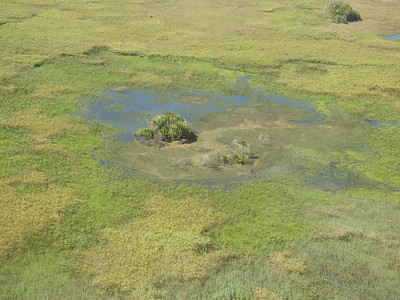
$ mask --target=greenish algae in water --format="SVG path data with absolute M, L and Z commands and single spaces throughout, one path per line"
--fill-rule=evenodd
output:
M 143 175 L 170 181 L 183 182 L 202 182 L 209 183 L 251 178 L 271 178 L 282 176 L 290 176 L 321 188 L 336 191 L 347 187 L 368 186 L 379 186 L 361 174 L 363 169 L 371 161 L 380 159 L 379 151 L 365 147 L 366 133 L 373 129 L 370 123 L 341 119 L 336 121 L 333 115 L 329 118 L 311 107 L 306 101 L 289 99 L 282 96 L 268 95 L 259 89 L 250 88 L 246 79 L 240 79 L 241 86 L 246 85 L 245 93 L 238 85 L 234 95 L 225 95 L 195 90 L 174 90 L 162 91 L 137 89 L 125 92 L 106 91 L 87 107 L 84 117 L 113 125 L 121 131 L 113 135 L 116 141 L 94 156 L 101 163 L 109 167 L 122 168 L 133 176 Z M 133 138 L 132 132 L 147 125 L 152 116 L 172 110 L 186 119 L 198 136 L 198 142 L 184 144 L 176 142 L 158 147 L 150 146 Z M 238 164 L 229 165 L 220 163 L 221 157 L 234 151 L 234 140 L 244 140 L 250 144 L 249 152 L 252 162 L 244 165 Z

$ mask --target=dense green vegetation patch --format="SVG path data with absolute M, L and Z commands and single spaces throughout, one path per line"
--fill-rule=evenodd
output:
M 210 232 L 211 234 L 226 247 L 245 253 L 256 251 L 261 251 L 270 247 L 270 244 L 280 244 L 302 236 L 306 231 L 309 225 L 300 217 L 301 213 L 300 208 L 302 199 L 296 196 L 294 191 L 287 186 L 269 182 L 260 181 L 245 184 L 231 192 L 220 193 L 216 198 L 215 204 L 224 212 L 233 217 Z
M 327 13 L 331 18 L 333 22 L 340 23 L 344 23 L 360 21 L 361 19 L 359 12 L 355 11 L 350 5 L 339 1 L 335 1 L 337 2 L 332 2 L 327 5 L 325 9 Z
M 190 129 L 188 127 L 187 121 L 177 114 L 172 112 L 168 112 L 155 116 L 150 122 L 150 126 L 146 128 L 141 128 L 134 132 L 133 135 L 140 138 L 155 140 L 154 139 L 167 142 L 187 140 L 188 142 L 196 140 L 196 136 L 194 132 Z

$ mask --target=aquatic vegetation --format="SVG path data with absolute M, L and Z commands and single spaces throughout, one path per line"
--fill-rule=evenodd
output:
M 188 128 L 187 121 L 177 114 L 172 112 L 168 112 L 155 116 L 150 122 L 150 128 L 141 128 L 134 132 L 133 135 L 140 138 L 151 139 L 156 139 L 167 142 L 187 140 L 185 141 L 194 141 L 196 138 L 196 136 L 192 130 Z
M 218 151 L 210 156 L 209 154 L 204 154 L 200 163 L 201 166 L 206 166 L 212 168 L 217 168 L 226 165 L 231 165 L 235 164 L 244 165 L 250 164 L 255 160 L 250 157 L 250 148 L 249 143 L 243 140 L 234 139 L 232 143 L 232 147 L 225 151 Z
M 333 22 L 338 23 L 345 23 L 359 21 L 361 20 L 361 16 L 360 16 L 359 12 L 355 11 L 351 6 L 345 3 L 338 1 L 336 2 L 332 2 L 327 5 L 325 9 L 327 13 L 331 18 Z
M 0 269 L 1 280 L 10 284 L 0 287 L 2 293 L 18 299 L 47 298 L 63 298 L 62 294 L 73 295 L 77 299 L 100 299 L 103 292 L 91 290 L 90 296 L 84 280 L 102 278 L 105 273 L 91 273 L 77 284 L 75 275 L 66 277 L 65 265 L 70 266 L 70 274 L 76 274 L 76 268 L 82 267 L 75 256 L 96 249 L 103 249 L 106 256 L 114 240 L 105 233 L 129 228 L 130 240 L 140 240 L 129 225 L 136 220 L 146 219 L 144 204 L 150 193 L 168 194 L 178 202 L 194 196 L 210 200 L 209 205 L 229 218 L 223 223 L 212 223 L 193 246 L 195 253 L 211 248 L 233 250 L 238 253 L 252 253 L 251 261 L 214 264 L 210 262 L 204 276 L 179 282 L 171 279 L 166 287 L 178 285 L 167 299 L 174 299 L 187 292 L 187 298 L 220 299 L 234 297 L 250 298 L 255 289 L 263 287 L 281 299 L 293 294 L 303 299 L 326 289 L 331 296 L 339 292 L 350 298 L 356 294 L 374 298 L 378 289 L 388 300 L 396 289 L 389 282 L 396 282 L 393 271 L 386 269 L 385 260 L 369 270 L 368 280 L 374 280 L 378 270 L 381 290 L 362 283 L 359 289 L 349 283 L 346 289 L 331 289 L 327 282 L 334 282 L 333 286 L 344 284 L 320 270 L 333 258 L 337 258 L 335 274 L 358 276 L 363 272 L 364 248 L 357 244 L 359 238 L 352 238 L 345 244 L 352 248 L 352 257 L 346 257 L 346 265 L 335 254 L 341 247 L 325 243 L 341 243 L 340 239 L 310 239 L 309 258 L 294 252 L 294 257 L 305 257 L 310 272 L 297 278 L 297 273 L 285 272 L 285 276 L 278 275 L 279 269 L 269 268 L 264 251 L 281 251 L 282 244 L 303 245 L 313 224 L 319 222 L 321 214 L 309 215 L 317 205 L 338 205 L 366 198 L 367 205 L 346 215 L 344 209 L 332 207 L 325 224 L 351 222 L 345 228 L 365 229 L 370 226 L 386 240 L 396 240 L 397 227 L 384 227 L 385 222 L 371 222 L 371 220 L 387 220 L 388 226 L 398 219 L 395 210 L 376 206 L 386 197 L 395 200 L 395 196 L 387 196 L 378 190 L 367 190 L 350 187 L 349 192 L 363 195 L 353 200 L 346 191 L 322 192 L 312 187 L 296 186 L 292 179 L 286 176 L 287 165 L 266 168 L 269 180 L 233 185 L 232 190 L 215 191 L 200 187 L 182 185 L 161 187 L 136 177 L 130 177 L 119 168 L 106 168 L 91 159 L 91 153 L 106 154 L 101 159 L 113 160 L 114 148 L 127 153 L 132 146 L 129 142 L 111 143 L 107 134 L 111 127 L 91 121 L 86 125 L 81 119 L 66 116 L 81 94 L 91 97 L 90 101 L 102 93 L 105 86 L 114 86 L 130 80 L 133 72 L 159 73 L 160 63 L 183 76 L 187 72 L 186 67 L 167 61 L 116 55 L 104 52 L 88 56 L 92 59 L 102 59 L 108 63 L 96 65 L 81 64 L 79 59 L 68 57 L 32 70 L 28 69 L 9 84 L 18 87 L 18 93 L 6 96 L 1 119 L 1 176 L 6 179 L 19 174 L 30 165 L 37 165 L 39 173 L 33 173 L 38 179 L 48 178 L 52 184 L 63 184 L 76 190 L 82 206 L 51 220 L 37 230 L 27 232 L 16 245 L 27 244 L 31 247 L 15 253 L 15 260 L 6 260 Z M 285 121 L 309 119 L 314 113 L 298 111 L 279 121 L 280 109 L 272 104 L 269 111 L 248 108 L 241 105 L 218 115 L 219 129 L 206 118 L 199 133 L 199 141 L 193 144 L 177 145 L 179 149 L 200 145 L 202 137 L 220 136 L 215 145 L 227 147 L 223 152 L 232 151 L 234 139 L 247 141 L 254 153 L 268 156 L 272 160 L 313 162 L 311 170 L 317 172 L 317 165 L 330 167 L 329 162 L 341 161 L 336 172 L 344 182 L 348 173 L 339 173 L 355 161 L 358 168 L 364 169 L 376 178 L 387 178 L 395 182 L 397 152 L 397 127 L 377 128 L 350 122 L 340 126 L 330 122 L 311 124 L 294 124 Z M 12 188 L 30 198 L 45 193 L 46 185 L 31 181 L 12 183 Z M 193 168 L 205 170 L 204 179 L 209 177 L 209 168 L 199 168 L 197 160 L 189 164 L 180 151 L 170 158 L 180 163 L 172 171 L 181 170 L 190 179 Z M 335 147 L 345 149 L 347 144 L 342 138 L 348 136 L 353 140 L 360 135 L 374 138 L 363 149 L 348 149 L 342 154 L 332 151 Z M 194 71 L 198 66 L 192 63 L 193 88 L 199 88 L 203 83 L 206 89 L 221 78 L 214 74 L 211 81 L 205 74 Z M 47 87 L 55 89 L 56 101 L 31 96 L 31 90 L 42 90 L 47 81 L 58 83 Z M 151 148 L 158 158 L 163 151 L 176 151 L 173 146 L 156 149 L 142 145 L 137 157 L 142 158 L 147 169 L 152 156 L 139 156 Z M 374 252 L 366 258 L 369 264 L 388 252 L 388 257 L 395 257 L 390 245 L 383 244 L 381 252 Z M 73 79 L 79 82 L 78 91 L 68 90 L 59 91 L 58 87 L 71 84 L 65 70 L 69 70 Z M 225 166 L 233 173 L 253 166 L 234 164 Z M 203 155 L 213 155 L 204 145 L 196 149 L 199 162 Z M 348 268 L 357 253 L 359 260 L 357 271 Z M 182 100 L 206 103 L 207 97 L 191 97 Z M 382 146 L 383 159 L 376 159 L 373 150 Z M 121 273 L 114 278 L 128 278 L 129 270 L 121 268 Z M 334 232 L 334 228 L 318 229 L 314 232 Z M 368 223 L 361 226 L 352 224 L 368 219 Z M 254 121 L 262 119 L 264 123 L 258 128 Z M 309 282 L 314 280 L 314 274 L 319 281 L 311 287 Z M 162 219 L 155 213 L 152 223 Z M 212 170 L 217 178 L 221 176 L 219 170 Z M 150 274 L 148 283 L 158 279 Z M 16 218 L 25 210 L 14 211 Z M 177 81 L 177 88 L 187 83 Z M 18 282 L 9 276 L 13 271 Z M 224 86 L 220 85 L 218 91 L 222 94 Z M 104 237 L 99 245 L 98 234 Z M 305 178 L 304 173 L 299 173 L 299 178 Z M 125 143 L 128 150 L 119 147 Z M 196 285 L 197 279 L 205 284 Z M 40 112 L 31 107 L 41 107 Z M 137 65 L 141 65 L 142 71 L 138 71 Z M 304 285 L 306 290 L 297 288 Z M 348 133 L 349 127 L 355 130 Z

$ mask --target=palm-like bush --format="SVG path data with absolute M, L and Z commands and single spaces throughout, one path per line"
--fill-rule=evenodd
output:
M 181 117 L 177 114 L 170 112 L 166 112 L 166 113 L 158 115 L 152 119 L 150 123 L 150 127 L 146 128 L 141 128 L 133 133 L 134 136 L 143 138 L 148 139 L 158 139 L 162 141 L 170 142 L 174 141 L 187 139 L 188 140 L 194 140 L 195 138 L 193 131 L 188 128 L 187 121 Z
M 360 14 L 356 11 L 349 5 L 345 3 L 338 1 L 337 2 L 333 2 L 328 4 L 326 7 L 326 12 L 331 18 L 335 23 L 345 23 L 358 21 L 362 20 Z

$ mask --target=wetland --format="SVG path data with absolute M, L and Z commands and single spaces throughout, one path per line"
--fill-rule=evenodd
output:
M 340 117 L 333 112 L 319 112 L 305 100 L 293 99 L 279 95 L 272 95 L 252 86 L 249 79 L 238 78 L 236 83 L 227 88 L 232 94 L 221 94 L 198 90 L 156 90 L 127 88 L 127 91 L 105 91 L 82 109 L 82 117 L 113 126 L 113 132 L 109 132 L 109 138 L 112 140 L 104 150 L 94 153 L 94 158 L 102 164 L 122 169 L 133 176 L 145 176 L 173 182 L 216 184 L 259 178 L 271 178 L 279 176 L 288 176 L 301 179 L 304 183 L 335 191 L 345 188 L 358 187 L 370 188 L 379 186 L 379 182 L 368 180 L 357 168 L 382 158 L 379 150 L 366 146 L 366 138 L 376 126 L 397 126 L 380 122 L 351 119 L 348 115 Z M 171 110 L 186 119 L 197 135 L 196 142 L 183 144 L 179 142 L 150 146 L 138 140 L 133 136 L 133 132 L 149 123 L 151 117 Z M 234 145 L 237 140 L 247 141 L 252 160 L 247 164 L 223 164 L 219 163 L 224 155 L 233 151 Z
M 0 287 L 0 300 L 60 299 L 217 299 L 259 300 L 264 299 L 397 299 L 400 292 L 400 201 L 400 46 L 398 42 L 400 1 L 351 0 L 348 4 L 363 17 L 360 22 L 335 23 L 323 12 L 328 2 L 321 0 L 290 0 L 180 1 L 118 0 L 78 1 L 40 0 L 24 1 L 2 0 L 0 6 Z M 197 139 L 172 141 L 136 137 L 133 133 L 169 111 L 184 117 Z

